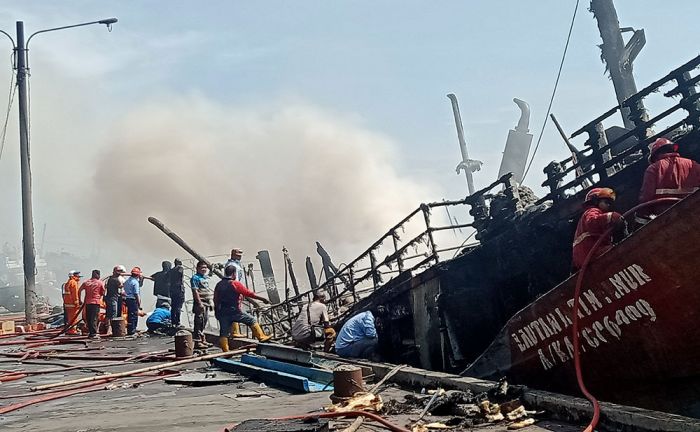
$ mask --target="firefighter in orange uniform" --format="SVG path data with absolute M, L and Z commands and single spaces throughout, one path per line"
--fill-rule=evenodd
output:
M 639 199 L 641 204 L 655 199 L 669 197 L 682 198 L 696 191 L 700 186 L 700 164 L 690 159 L 681 157 L 678 152 L 678 145 L 665 138 L 658 138 L 650 147 L 650 153 L 649 158 L 650 166 L 646 169 Z M 659 214 L 671 205 L 666 203 L 660 203 L 652 208 L 643 211 L 640 215 Z
M 79 292 L 80 271 L 71 271 L 69 274 L 69 279 L 63 286 L 63 294 L 62 292 L 64 311 L 64 327 L 67 328 L 72 327 L 65 333 L 69 335 L 74 335 L 78 334 L 77 329 L 73 326 L 78 322 L 80 305 Z
M 585 259 L 598 239 L 611 227 L 624 227 L 624 221 L 619 213 L 610 210 L 616 198 L 615 193 L 611 188 L 593 188 L 587 194 L 584 203 L 585 210 L 578 223 L 573 243 L 573 266 L 574 270 L 580 269 Z M 600 243 L 596 256 L 600 255 L 612 247 L 612 235 L 610 235 Z

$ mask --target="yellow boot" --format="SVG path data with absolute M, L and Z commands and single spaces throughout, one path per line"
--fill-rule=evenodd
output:
M 254 323 L 251 328 L 254 337 L 257 339 L 261 342 L 265 342 L 271 339 L 272 337 L 268 335 L 266 335 L 259 324 L 260 323 Z
M 235 338 L 243 338 L 246 336 L 240 332 L 240 327 L 238 323 L 234 322 L 232 325 L 231 330 L 231 336 Z
M 220 336 L 222 337 L 219 337 L 219 344 L 222 351 L 223 352 L 228 352 L 229 350 L 229 344 L 228 337 L 224 336 Z

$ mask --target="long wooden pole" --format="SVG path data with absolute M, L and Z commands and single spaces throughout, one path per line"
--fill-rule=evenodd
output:
M 225 278 L 221 271 L 214 266 L 208 259 L 196 251 L 178 235 L 163 224 L 161 221 L 154 217 L 148 217 L 148 221 L 155 226 L 198 261 L 202 261 L 206 264 L 210 271 L 220 278 Z M 260 304 L 250 298 L 246 297 L 245 300 L 249 302 L 257 309 L 261 308 Z
M 248 352 L 248 348 L 233 351 L 223 352 L 185 359 L 134 370 L 116 373 L 102 375 L 71 380 L 31 387 L 30 390 L 33 391 L 43 390 L 70 385 L 106 379 L 111 379 L 124 377 L 147 372 L 169 368 L 186 364 L 218 358 L 229 357 L 241 354 Z

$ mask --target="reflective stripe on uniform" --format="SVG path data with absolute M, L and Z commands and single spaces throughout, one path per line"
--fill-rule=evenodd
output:
M 698 190 L 698 189 L 699 188 L 696 187 L 692 188 L 688 188 L 666 189 L 656 189 L 655 192 L 656 195 L 688 195 Z
M 584 232 L 575 239 L 574 239 L 573 243 L 573 247 L 577 245 L 587 238 L 590 237 L 594 236 L 594 234 L 588 232 Z

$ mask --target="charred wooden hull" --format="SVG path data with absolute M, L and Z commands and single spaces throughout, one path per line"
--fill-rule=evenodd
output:
M 700 311 L 700 293 L 697 280 L 700 263 L 700 230 L 697 224 L 697 216 L 700 211 L 700 193 L 696 193 L 672 207 L 652 222 L 637 231 L 593 263 L 587 272 L 582 291 L 579 318 L 582 367 L 587 386 L 596 395 L 606 400 L 645 405 L 663 409 L 663 397 L 658 394 L 646 400 L 647 392 L 638 389 L 652 387 L 657 383 L 670 393 L 679 394 L 691 390 L 700 376 L 700 328 L 697 324 Z M 507 377 L 513 382 L 538 388 L 577 394 L 578 390 L 574 373 L 571 316 L 576 276 L 572 276 L 520 311 L 510 319 L 491 345 L 462 374 L 484 378 Z M 698 416 L 698 408 L 679 409 Z M 691 400 L 698 400 L 697 395 L 691 396 Z

